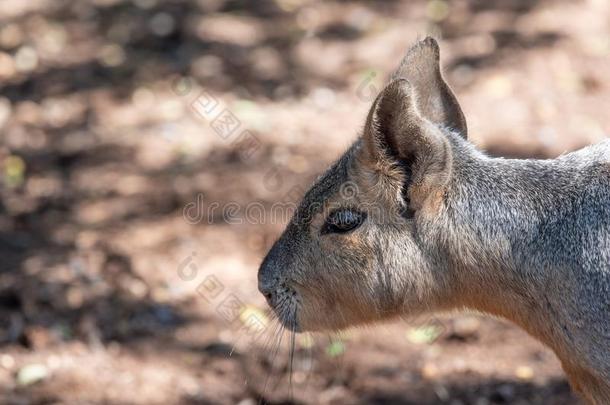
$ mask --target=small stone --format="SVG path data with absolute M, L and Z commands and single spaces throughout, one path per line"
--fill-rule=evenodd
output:
M 425 325 L 420 327 L 412 328 L 407 331 L 407 338 L 411 343 L 418 344 L 428 344 L 432 343 L 437 340 L 442 333 L 442 328 L 437 325 L 429 324 L 431 325 Z
M 480 322 L 477 318 L 473 317 L 456 318 L 453 323 L 453 335 L 458 338 L 466 340 L 467 339 L 476 337 L 478 333 L 480 326 Z
M 0 79 L 5 80 L 11 78 L 16 74 L 16 70 L 13 58 L 8 54 L 0 51 Z
M 0 356 L 0 366 L 8 370 L 12 369 L 15 365 L 15 360 L 12 355 L 4 354 Z
M 293 158 L 288 161 L 287 165 L 290 170 L 296 173 L 300 174 L 305 173 L 308 169 L 309 171 L 309 163 L 307 159 L 303 156 L 301 155 L 294 155 Z
M 515 374 L 519 379 L 526 380 L 531 380 L 534 376 L 534 372 L 532 368 L 528 366 L 520 366 L 515 370 Z
M 116 67 L 122 65 L 126 59 L 126 55 L 124 49 L 120 46 L 116 44 L 110 44 L 105 46 L 101 49 L 99 59 L 102 64 L 108 67 Z
M 66 299 L 70 308 L 79 308 L 83 305 L 84 301 L 84 297 L 80 288 L 76 287 L 70 287 L 67 292 L 66 295 Z
M 15 66 L 18 71 L 25 72 L 29 72 L 34 70 L 37 68 L 39 60 L 37 52 L 31 47 L 27 46 L 22 46 L 16 53 L 14 58 Z
M 151 30 L 155 35 L 163 37 L 170 35 L 174 31 L 175 27 L 175 20 L 173 16 L 165 12 L 161 12 L 154 15 L 150 21 L 149 26 Z
M 439 372 L 439 370 L 437 366 L 433 363 L 425 363 L 421 369 L 422 376 L 427 379 L 434 379 L 438 376 Z
M 431 0 L 427 5 L 427 16 L 432 20 L 436 22 L 440 22 L 448 17 L 450 9 L 449 5 L 447 1 L 437 0 Z
M 496 74 L 486 80 L 483 84 L 485 92 L 490 95 L 496 98 L 501 98 L 509 96 L 513 90 L 513 86 L 510 80 L 507 76 L 500 74 Z
M 335 91 L 325 87 L 321 87 L 316 89 L 312 92 L 311 97 L 313 102 L 318 108 L 323 109 L 327 109 L 331 107 L 335 101 Z
M 132 97 L 132 101 L 138 108 L 148 109 L 154 106 L 155 100 L 155 96 L 154 92 L 149 89 L 145 87 L 139 87 L 133 92 Z
M 303 334 L 298 335 L 298 342 L 299 346 L 306 349 L 310 349 L 314 346 L 315 342 L 311 334 L 307 333 Z
M 0 98 L 0 129 L 2 129 L 6 124 L 11 116 L 12 108 L 11 102 L 7 98 L 1 97 Z
M 53 337 L 47 328 L 40 326 L 30 326 L 25 329 L 24 334 L 27 340 L 28 345 L 35 350 L 43 349 L 49 346 L 53 339 Z
M 26 386 L 34 384 L 43 380 L 47 378 L 49 373 L 47 367 L 41 364 L 31 364 L 26 366 L 25 366 L 18 371 L 16 378 L 17 383 L 21 386 Z
M 443 401 L 441 402 L 446 402 L 450 397 L 450 393 L 448 389 L 445 386 L 441 385 L 435 385 L 433 389 L 439 400 Z
M 16 24 L 9 24 L 0 29 L 0 46 L 9 49 L 14 48 L 20 45 L 23 41 L 24 36 L 22 31 L 20 27 Z
M 341 403 L 349 394 L 348 390 L 344 387 L 339 385 L 333 385 L 320 393 L 319 398 L 319 403 L 327 404 L 334 403 Z

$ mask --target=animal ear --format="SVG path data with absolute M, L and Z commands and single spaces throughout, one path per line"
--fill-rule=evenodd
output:
M 395 176 L 397 166 L 408 167 L 410 185 L 417 185 L 416 189 L 410 186 L 408 199 L 415 204 L 413 208 L 418 209 L 426 198 L 436 188 L 447 183 L 452 161 L 448 140 L 439 129 L 421 114 L 415 87 L 405 79 L 398 79 L 391 82 L 380 94 L 375 101 L 369 113 L 363 137 L 363 152 L 364 164 L 391 177 Z
M 365 127 L 364 141 L 368 156 L 372 161 L 389 160 L 412 160 L 417 149 L 423 141 L 424 136 L 422 132 L 425 123 L 418 111 L 416 106 L 413 88 L 406 79 L 398 79 L 390 83 L 379 95 L 375 101 L 369 113 Z
M 439 47 L 435 39 L 428 37 L 415 45 L 409 50 L 392 77 L 393 80 L 403 78 L 408 80 L 417 96 L 418 108 L 423 117 L 434 123 L 456 131 L 465 138 L 467 138 L 467 124 L 463 113 L 455 96 L 442 76 L 440 65 L 440 54 Z
M 443 142 L 444 135 L 425 118 L 421 114 L 415 88 L 408 80 L 402 78 L 393 81 L 384 88 L 375 101 L 368 115 L 364 136 L 365 148 L 368 153 L 368 157 L 376 161 L 384 160 L 391 161 L 399 160 L 410 162 L 422 155 L 434 155 L 437 149 Z

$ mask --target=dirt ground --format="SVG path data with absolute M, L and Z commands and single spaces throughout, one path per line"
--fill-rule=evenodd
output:
M 356 137 L 371 101 L 408 45 L 429 33 L 440 37 L 444 70 L 466 113 L 471 140 L 492 155 L 548 158 L 606 138 L 610 132 L 610 3 L 604 0 L 458 0 L 452 1 L 174 0 L 2 0 L 0 12 L 0 403 L 5 404 L 490 404 L 577 404 L 554 354 L 508 323 L 475 314 L 447 314 L 433 319 L 403 321 L 335 335 L 297 335 L 291 367 L 288 333 L 281 343 L 262 311 L 266 306 L 256 289 L 257 266 L 283 226 L 282 221 L 250 220 L 279 201 L 296 201 L 307 187 Z

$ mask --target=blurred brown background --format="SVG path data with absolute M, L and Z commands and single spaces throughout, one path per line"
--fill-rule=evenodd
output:
M 429 33 L 441 38 L 443 66 L 467 116 L 472 141 L 495 156 L 551 157 L 603 139 L 610 133 L 610 3 L 605 0 L 458 0 L 454 1 L 174 0 L 2 0 L 0 12 L 0 403 L 15 404 L 232 404 L 279 403 L 472 404 L 576 404 L 554 355 L 517 329 L 501 321 L 465 314 L 418 322 L 403 322 L 332 336 L 298 336 L 290 388 L 287 345 L 273 353 L 276 340 L 261 311 L 265 305 L 256 290 L 256 268 L 266 250 L 284 224 L 243 220 L 246 205 L 268 210 L 275 201 L 296 201 L 309 183 L 353 141 L 363 123 L 370 102 L 409 44 Z M 263 337 L 251 333 L 252 318 L 268 329 Z

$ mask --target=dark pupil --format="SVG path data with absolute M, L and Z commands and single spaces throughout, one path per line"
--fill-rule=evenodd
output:
M 337 233 L 346 232 L 355 228 L 361 224 L 364 217 L 362 213 L 346 210 L 342 210 L 331 214 L 327 221 L 327 232 L 335 232 Z

